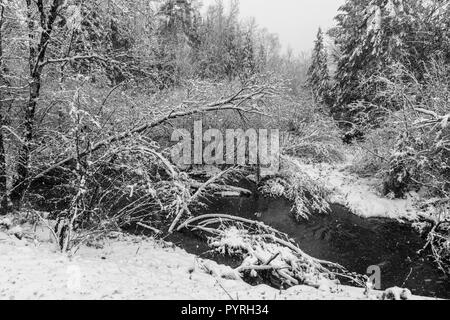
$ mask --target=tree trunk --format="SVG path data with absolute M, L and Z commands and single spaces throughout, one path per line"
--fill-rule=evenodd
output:
M 20 201 L 24 194 L 24 193 L 28 186 L 27 180 L 29 173 L 29 165 L 31 145 L 33 138 L 33 129 L 37 100 L 39 98 L 41 82 L 40 74 L 33 79 L 33 81 L 30 86 L 30 97 L 25 111 L 24 132 L 24 143 L 19 151 L 16 170 L 16 178 L 11 195 L 11 199 L 15 202 Z
M 7 213 L 7 184 L 6 160 L 6 156 L 4 142 L 2 126 L 3 126 L 3 117 L 2 102 L 0 102 L 0 215 L 3 215 Z
M 4 98 L 2 94 L 0 94 L 0 215 L 3 215 L 7 213 L 7 203 L 8 205 L 7 196 L 7 183 L 6 160 L 6 152 L 4 142 L 3 132 L 4 120 L 3 110 Z M 3 32 L 2 27 L 3 27 L 4 9 L 3 3 L 1 3 L 0 14 L 0 76 L 1 84 L 3 84 L 3 46 L 3 40 L 2 36 Z
M 27 180 L 29 175 L 29 170 L 30 154 L 32 145 L 34 124 L 37 102 L 40 96 L 42 70 L 43 70 L 47 47 L 50 41 L 54 23 L 57 17 L 58 9 L 62 2 L 61 0 L 53 0 L 50 10 L 46 16 L 42 0 L 37 0 L 36 5 L 41 17 L 40 22 L 39 42 L 35 48 L 34 44 L 35 32 L 35 23 L 33 19 L 32 0 L 27 0 L 28 17 L 29 47 L 29 60 L 30 76 L 31 80 L 29 92 L 29 99 L 26 106 L 24 122 L 23 144 L 19 151 L 16 172 L 16 176 L 11 193 L 11 199 L 17 206 L 20 202 L 29 184 Z

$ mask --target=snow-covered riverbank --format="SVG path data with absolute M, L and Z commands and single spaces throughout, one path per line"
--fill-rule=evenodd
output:
M 398 219 L 414 220 L 420 215 L 425 215 L 427 214 L 417 209 L 416 203 L 418 199 L 418 195 L 414 193 L 409 193 L 405 199 L 392 199 L 381 195 L 380 189 L 381 181 L 375 177 L 366 178 L 360 177 L 352 173 L 349 168 L 349 163 L 333 165 L 327 164 L 306 164 L 294 159 L 299 168 L 312 179 L 331 191 L 329 202 L 340 204 L 348 208 L 352 213 L 365 218 L 371 218 L 376 217 Z
M 328 299 L 367 299 L 363 289 L 341 286 L 337 288 L 325 288 L 318 289 L 306 286 L 298 286 L 282 291 L 263 285 L 253 287 L 241 281 L 223 279 L 219 274 L 223 274 L 227 267 L 219 265 L 212 261 L 200 259 L 172 245 L 152 240 L 120 235 L 116 238 L 105 241 L 102 248 L 84 247 L 71 259 L 56 250 L 55 244 L 27 239 L 19 240 L 14 236 L 0 232 L 0 299 L 190 299 L 245 300 L 249 299 L 262 300 L 286 299 L 303 300 Z M 370 299 L 375 299 L 379 293 L 375 293 Z
M 364 293 L 364 289 L 344 286 L 334 287 L 323 286 L 319 289 L 307 286 L 297 286 L 285 291 L 280 291 L 265 285 L 253 287 L 242 281 L 225 279 L 223 275 L 232 272 L 229 268 L 208 260 L 201 259 L 169 244 L 153 240 L 119 234 L 104 241 L 100 246 L 82 247 L 74 257 L 70 258 L 58 252 L 49 230 L 42 226 L 33 229 L 29 226 L 20 226 L 26 236 L 20 241 L 13 233 L 0 230 L 0 299 L 195 299 L 241 300 L 252 299 L 257 300 L 292 299 L 296 300 L 333 299 L 355 300 L 362 299 L 376 299 L 382 294 L 376 291 L 368 298 Z M 334 166 L 325 164 L 311 165 L 301 163 L 294 159 L 301 170 L 331 191 L 330 201 L 344 205 L 354 213 L 363 217 L 375 217 L 415 219 L 420 212 L 414 207 L 415 195 L 399 200 L 382 197 L 375 187 L 380 184 L 376 179 L 362 178 L 350 173 L 344 164 Z

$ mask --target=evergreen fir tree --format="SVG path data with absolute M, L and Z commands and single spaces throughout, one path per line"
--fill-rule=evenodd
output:
M 312 62 L 308 72 L 307 84 L 312 90 L 316 101 L 320 102 L 324 102 L 327 100 L 329 87 L 329 80 L 327 52 L 324 46 L 324 39 L 322 30 L 319 28 L 316 39 L 312 57 Z
M 340 8 L 340 13 L 336 18 L 338 23 L 336 28 L 329 33 L 335 40 L 336 45 L 342 54 L 337 64 L 334 92 L 336 99 L 334 110 L 336 114 L 349 118 L 359 111 L 350 110 L 347 106 L 356 102 L 364 102 L 359 105 L 382 105 L 386 102 L 384 98 L 379 99 L 378 93 L 383 89 L 373 76 L 380 75 L 393 66 L 400 64 L 406 67 L 417 79 L 421 80 L 426 70 L 427 63 L 438 55 L 448 50 L 449 20 L 449 6 L 443 6 L 437 1 L 428 3 L 418 0 L 347 0 L 345 5 Z M 364 109 L 359 112 L 368 112 Z M 396 107 L 384 105 L 384 107 Z
M 250 78 L 255 72 L 256 70 L 256 65 L 254 47 L 251 31 L 248 31 L 245 36 L 244 42 L 244 46 L 242 51 L 242 71 L 241 71 L 244 79 Z

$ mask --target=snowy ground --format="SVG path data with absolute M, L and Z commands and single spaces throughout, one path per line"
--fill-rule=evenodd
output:
M 251 287 L 242 281 L 228 280 L 209 274 L 209 270 L 219 272 L 225 268 L 211 261 L 201 260 L 177 248 L 138 238 L 130 238 L 107 240 L 103 249 L 83 248 L 73 259 L 58 253 L 53 244 L 45 243 L 36 244 L 28 240 L 20 240 L 12 236 L 0 232 L 0 299 L 195 299 L 323 299 L 327 298 L 340 299 L 355 299 L 364 298 L 361 289 L 349 289 L 337 294 L 317 290 L 313 288 L 300 286 L 282 293 L 267 286 Z
M 35 240 L 29 239 L 19 240 L 14 236 L 0 231 L 0 299 L 147 299 L 238 300 L 254 299 L 259 300 L 306 300 L 327 299 L 344 300 L 369 299 L 363 294 L 363 289 L 347 287 L 341 287 L 321 290 L 306 286 L 297 286 L 285 291 L 280 291 L 264 285 L 253 287 L 241 281 L 224 279 L 221 275 L 227 272 L 227 267 L 218 265 L 212 261 L 199 259 L 174 246 L 149 239 L 123 236 L 105 241 L 102 248 L 83 247 L 72 259 L 57 251 L 55 244 L 44 240 L 41 232 Z M 373 300 L 380 293 L 374 293 Z
M 181 299 L 198 300 L 202 299 L 235 300 L 246 300 L 250 299 L 261 300 L 288 299 L 303 300 L 326 299 L 367 299 L 363 293 L 363 289 L 347 287 L 338 287 L 331 290 L 317 289 L 305 286 L 298 286 L 282 292 L 264 285 L 252 287 L 241 281 L 227 280 L 218 275 L 226 272 L 226 267 L 218 265 L 214 262 L 200 259 L 168 244 L 158 243 L 152 240 L 123 236 L 105 241 L 103 248 L 99 249 L 84 247 L 74 257 L 70 258 L 58 252 L 53 243 L 17 239 L 13 236 L 0 232 L 0 299 Z

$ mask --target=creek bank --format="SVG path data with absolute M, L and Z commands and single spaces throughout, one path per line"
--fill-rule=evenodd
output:
M 332 165 L 324 163 L 318 164 L 307 164 L 302 162 L 298 159 L 291 159 L 304 173 L 322 185 L 328 188 L 330 192 L 329 202 L 340 204 L 349 209 L 352 213 L 365 218 L 386 218 L 400 220 L 414 221 L 421 217 L 428 217 L 428 213 L 418 209 L 417 204 L 419 198 L 418 194 L 412 192 L 406 195 L 405 199 L 393 199 L 382 196 L 379 189 L 382 184 L 379 178 L 371 177 L 361 177 L 349 171 L 350 162 Z
M 361 300 L 374 299 L 382 293 L 375 292 L 371 298 L 365 297 L 363 289 L 344 286 L 340 286 L 336 292 L 304 286 L 296 286 L 284 291 L 277 290 L 265 285 L 252 286 L 242 281 L 228 280 L 218 276 L 226 267 L 210 260 L 198 258 L 173 245 L 139 237 L 119 235 L 104 242 L 101 248 L 82 247 L 77 255 L 71 258 L 63 255 L 55 250 L 55 244 L 48 242 L 33 242 L 25 238 L 21 240 L 0 231 L 0 299 L 101 299 L 106 300 L 127 299 L 151 299 L 162 300 L 166 299 L 185 300 L 349 300 Z M 414 296 L 413 299 L 428 299 Z

